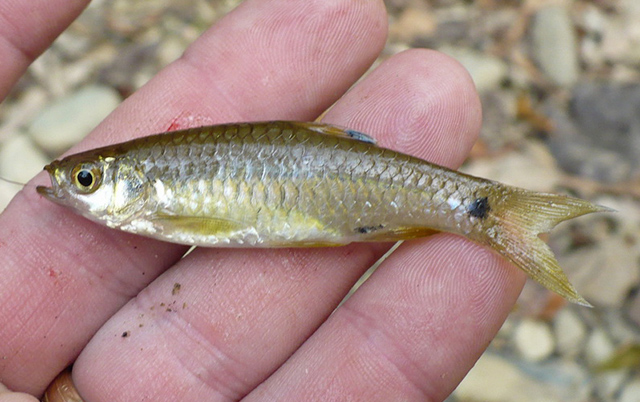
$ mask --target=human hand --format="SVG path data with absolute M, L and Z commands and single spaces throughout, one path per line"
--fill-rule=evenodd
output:
M 336 248 L 296 249 L 197 249 L 181 260 L 186 248 L 103 228 L 39 197 L 31 184 L 19 194 L 0 217 L 0 379 L 8 388 L 38 396 L 61 370 L 75 360 L 73 381 L 85 401 L 152 400 L 432 400 L 443 400 L 457 385 L 496 333 L 520 291 L 523 275 L 489 250 L 455 235 L 443 234 L 404 243 L 347 302 L 331 314 L 359 276 L 388 249 L 389 244 L 357 244 Z M 323 121 L 373 134 L 381 145 L 451 167 L 460 165 L 479 132 L 481 112 L 471 79 L 459 64 L 436 51 L 412 50 L 391 57 L 345 95 L 346 91 L 366 70 L 384 46 L 387 19 L 382 1 L 314 0 L 248 0 L 192 44 L 184 55 L 124 102 L 73 151 L 79 151 L 165 130 L 180 115 L 204 117 L 214 123 L 272 119 L 313 120 L 335 102 Z M 3 97 L 29 63 L 78 14 L 85 3 L 51 0 L 25 3 L 15 0 L 0 5 L 0 48 L 5 60 L 0 66 Z M 46 184 L 48 179 L 41 173 L 33 183 Z

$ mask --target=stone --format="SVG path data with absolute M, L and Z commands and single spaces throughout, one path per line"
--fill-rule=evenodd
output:
M 37 148 L 27 136 L 22 134 L 11 135 L 0 147 L 0 177 L 24 183 L 28 181 L 41 171 L 45 165 L 49 162 L 49 158 Z
M 585 357 L 589 365 L 596 368 L 598 365 L 611 358 L 615 350 L 615 346 L 605 331 L 600 328 L 596 328 L 589 337 L 585 349 Z
M 534 362 L 541 361 L 548 358 L 553 352 L 555 347 L 555 342 L 551 331 L 548 325 L 543 322 L 527 318 L 525 318 L 519 324 L 514 333 L 514 340 L 515 346 L 520 355 L 526 360 Z
M 109 87 L 93 85 L 85 87 L 66 97 L 57 100 L 42 110 L 27 128 L 29 134 L 36 143 L 51 154 L 59 154 L 78 142 L 85 136 L 119 105 L 120 97 L 116 91 Z
M 515 362 L 493 353 L 485 353 L 459 385 L 452 395 L 458 400 L 467 401 L 502 402 L 507 401 L 530 402 L 576 402 L 588 400 L 592 389 L 587 374 L 584 369 L 574 363 L 566 363 L 544 364 L 525 362 L 526 363 Z
M 0 177 L 18 182 L 25 183 L 42 170 L 45 164 L 49 163 L 49 158 L 40 151 L 27 136 L 21 133 L 13 133 L 0 147 Z M 16 184 L 10 183 L 0 180 L 0 212 L 4 209 L 15 195 L 22 187 Z
M 632 299 L 630 300 L 629 305 L 627 311 L 628 316 L 632 323 L 639 327 L 640 327 L 640 293 L 636 293 Z
M 437 23 L 432 13 L 425 7 L 409 7 L 402 12 L 394 23 L 389 26 L 389 36 L 395 40 L 410 43 L 418 39 L 432 35 L 436 32 Z
M 500 59 L 485 53 L 472 50 L 467 48 L 447 47 L 442 47 L 438 49 L 454 58 L 462 64 L 467 70 L 471 76 L 479 93 L 483 93 L 493 89 L 496 89 L 499 85 L 506 77 L 508 69 L 507 65 Z
M 503 183 L 536 191 L 551 192 L 561 181 L 560 173 L 556 166 L 553 158 L 544 145 L 532 141 L 523 145 L 520 150 L 489 158 L 477 158 L 464 165 L 460 170 L 468 174 L 502 182 Z
M 611 401 L 616 399 L 615 397 L 619 392 L 627 376 L 626 370 L 619 370 L 615 371 L 598 374 L 594 377 L 593 381 L 595 388 L 595 394 L 599 397 L 595 400 Z
M 636 402 L 640 401 L 640 379 L 635 379 L 626 384 L 619 397 L 617 402 Z
M 557 347 L 560 354 L 567 358 L 574 358 L 578 356 L 582 350 L 587 336 L 587 328 L 580 318 L 569 308 L 559 310 L 554 320 L 553 326 Z
M 0 212 L 2 212 L 10 202 L 15 195 L 20 191 L 20 187 L 16 185 L 4 182 L 5 181 L 0 180 Z
M 556 84 L 562 86 L 572 86 L 578 79 L 579 74 L 578 55 L 574 27 L 567 9 L 560 5 L 554 5 L 541 8 L 535 14 L 531 28 L 533 55 L 539 66 L 548 78 Z
M 640 173 L 640 84 L 587 83 L 577 84 L 573 91 L 568 111 L 564 107 L 551 102 L 545 106 L 545 113 L 553 122 L 554 129 L 549 138 L 549 148 L 556 157 L 560 166 L 568 172 L 602 182 L 618 182 L 628 180 Z
M 592 247 L 580 248 L 568 254 L 557 255 L 559 263 L 571 277 L 573 283 L 583 296 L 593 304 L 599 307 L 619 307 L 623 302 L 628 294 L 637 284 L 640 279 L 637 263 L 640 254 L 637 245 L 629 242 L 627 236 L 617 233 L 599 241 Z

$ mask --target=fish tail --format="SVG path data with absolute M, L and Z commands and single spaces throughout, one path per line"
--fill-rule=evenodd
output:
M 560 195 L 540 193 L 510 187 L 506 190 L 497 207 L 492 211 L 497 221 L 496 229 L 488 231 L 485 241 L 500 254 L 509 260 L 542 285 L 574 303 L 585 306 L 591 306 L 576 290 L 563 272 L 549 247 L 538 235 L 547 232 L 559 223 L 588 213 L 612 211 L 608 208 L 596 205 L 584 200 Z

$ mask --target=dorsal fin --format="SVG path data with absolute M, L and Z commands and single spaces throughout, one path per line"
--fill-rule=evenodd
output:
M 293 124 L 308 130 L 314 131 L 326 135 L 336 136 L 340 137 L 353 139 L 367 144 L 377 145 L 377 141 L 371 136 L 355 130 L 342 128 L 337 126 L 319 123 L 299 122 L 292 123 Z

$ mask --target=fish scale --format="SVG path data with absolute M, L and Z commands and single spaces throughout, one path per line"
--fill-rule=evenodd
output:
M 54 202 L 69 207 L 93 221 L 118 229 L 171 242 L 199 246 L 282 247 L 333 246 L 356 242 L 401 240 L 424 236 L 436 230 L 456 233 L 490 247 L 544 285 L 576 303 L 588 305 L 577 293 L 562 271 L 550 250 L 538 236 L 562 221 L 588 213 L 609 210 L 586 201 L 560 195 L 538 193 L 459 173 L 414 157 L 377 146 L 374 140 L 362 133 L 322 123 L 274 122 L 229 124 L 158 134 L 69 156 L 45 166 L 51 177 L 52 187 L 38 186 L 38 192 Z

